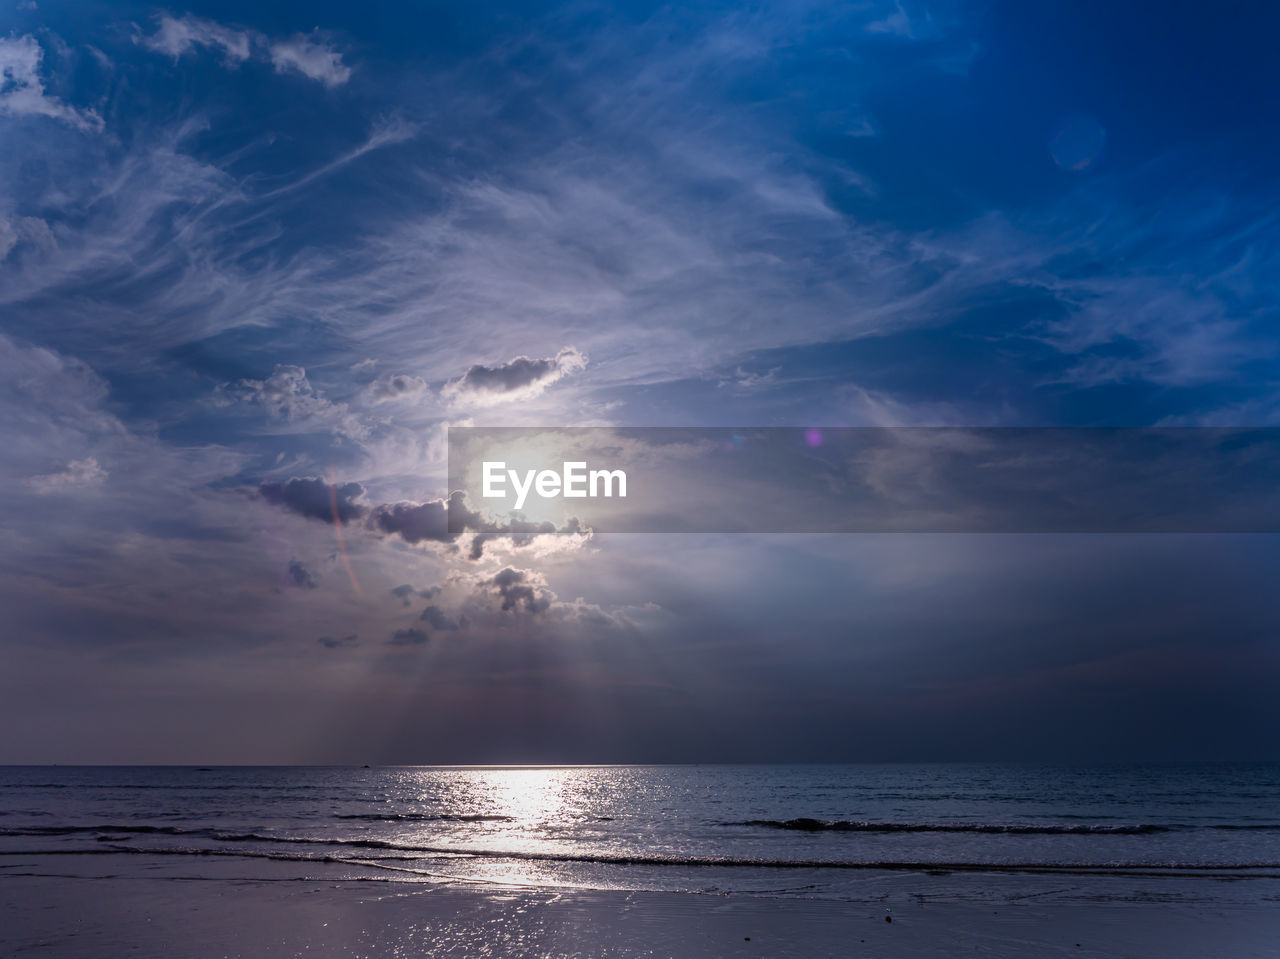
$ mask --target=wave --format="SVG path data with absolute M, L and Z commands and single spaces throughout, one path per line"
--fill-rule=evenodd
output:
M 1059 823 L 907 822 L 884 822 L 853 820 L 822 820 L 804 817 L 784 820 L 762 819 L 721 823 L 722 825 L 759 827 L 772 829 L 813 832 L 918 833 L 968 833 L 1034 835 L 1147 835 L 1194 827 L 1175 825 L 1139 824 Z
M 746 820 L 720 823 L 726 826 L 741 826 L 799 832 L 847 832 L 877 834 L 917 833 L 939 833 L 1025 835 L 1139 836 L 1194 830 L 1280 831 L 1280 824 L 1262 823 L 1200 824 L 1020 823 L 883 822 L 852 820 L 821 820 L 803 817 L 786 820 Z M 0 827 L 0 837 L 66 837 L 92 834 L 102 841 L 114 836 L 151 836 L 203 838 L 225 843 L 246 842 L 349 846 L 365 848 L 476 854 L 474 850 L 465 847 L 455 850 L 441 847 L 409 845 L 386 839 L 313 836 L 285 836 L 227 830 L 210 827 L 101 823 L 89 825 L 35 825 Z M 383 822 L 515 822 L 513 817 L 500 815 L 464 814 L 334 814 L 335 819 Z
M 470 814 L 425 814 L 403 813 L 376 813 L 372 814 L 335 814 L 333 818 L 343 820 L 351 820 L 381 822 L 411 821 L 420 822 L 513 822 L 515 817 L 504 815 Z
M 0 789 L 35 790 L 84 790 L 95 791 L 118 790 L 136 791 L 149 790 L 175 791 L 187 793 L 213 791 L 240 791 L 248 793 L 307 793 L 320 791 L 333 792 L 337 787 L 332 784 L 316 783 L 285 784 L 265 782 L 211 782 L 201 779 L 195 782 L 148 783 L 122 782 L 48 782 L 42 783 L 0 782 Z
M 720 823 L 727 826 L 743 826 L 803 832 L 910 833 L 951 833 L 1033 835 L 1139 836 L 1186 830 L 1280 831 L 1280 824 L 1204 824 L 1009 823 L 889 822 L 796 818 L 787 820 L 749 820 Z M 346 846 L 363 848 L 486 855 L 490 853 L 465 847 L 451 848 L 407 844 L 386 839 L 313 836 L 285 836 L 202 827 L 102 823 L 89 825 L 31 825 L 0 828 L 0 837 L 68 837 L 78 835 L 94 835 L 100 842 L 114 836 L 152 836 L 201 838 L 226 843 L 271 843 Z M 402 821 L 455 821 L 464 822 L 515 821 L 511 816 L 474 814 L 334 814 L 336 819 L 385 822 Z
M 379 861 L 412 860 L 437 857 L 678 868 L 744 868 L 891 871 L 911 871 L 935 874 L 958 872 L 996 872 L 1101 875 L 1134 875 L 1280 879 L 1280 862 L 1220 862 L 1212 863 L 1129 861 L 1089 862 L 1045 861 L 967 861 L 806 859 L 729 856 L 711 856 L 614 852 L 509 850 L 399 843 L 382 840 L 282 836 L 160 826 L 109 825 L 37 827 L 0 830 L 0 836 L 53 837 L 91 833 L 100 841 L 116 837 L 155 835 L 209 840 L 234 846 L 139 847 L 118 842 L 105 846 L 21 850 L 0 848 L 0 858 L 21 855 L 155 855 L 222 856 L 275 859 L 304 862 L 333 862 L 377 866 Z M 291 853 L 263 846 L 324 846 L 313 854 Z M 382 855 L 360 855 L 365 849 Z
M 906 871 L 940 875 L 954 873 L 1015 873 L 1093 876 L 1140 876 L 1178 878 L 1280 879 L 1280 862 L 1247 863 L 1105 862 L 1016 861 L 1012 862 L 901 860 L 830 860 L 628 854 L 609 854 L 515 851 L 379 844 L 387 849 L 408 853 L 431 853 L 447 855 L 455 862 L 460 858 L 548 862 L 614 866 L 647 866 L 677 868 L 733 868 L 876 871 Z M 85 849 L 67 848 L 0 850 L 0 856 L 115 855 L 227 857 L 313 863 L 334 863 L 392 869 L 401 868 L 383 863 L 426 859 L 421 855 L 366 857 L 328 853 L 309 855 L 272 850 L 193 847 L 165 847 L 149 848 L 117 845 Z M 368 843 L 334 843 L 328 845 L 366 847 Z M 279 842 L 320 842 L 320 840 L 275 839 Z

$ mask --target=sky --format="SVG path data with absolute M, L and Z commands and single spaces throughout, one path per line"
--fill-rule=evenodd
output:
M 1269 4 L 1098 3 L 474 4 L 205 3 L 190 7 L 5 0 L 0 22 L 0 763 L 256 763 L 1280 759 L 1279 544 L 1273 535 L 600 533 L 569 523 L 538 533 L 496 526 L 476 545 L 429 533 L 447 508 L 447 427 L 1279 426 L 1277 8 Z

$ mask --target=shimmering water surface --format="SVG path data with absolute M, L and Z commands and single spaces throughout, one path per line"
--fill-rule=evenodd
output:
M 1101 896 L 1143 882 L 1181 879 L 1252 886 L 1273 896 L 1280 877 L 1280 765 L 1117 766 L 1100 768 L 997 765 L 852 765 L 848 766 L 656 766 L 533 768 L 336 768 L 12 767 L 0 769 L 0 864 L 44 854 L 128 863 L 132 856 L 206 872 L 230 862 L 304 876 L 338 867 L 369 878 L 858 898 L 866 894 L 868 878 L 894 873 L 915 874 L 939 889 L 955 891 L 1046 876 L 1096 884 Z

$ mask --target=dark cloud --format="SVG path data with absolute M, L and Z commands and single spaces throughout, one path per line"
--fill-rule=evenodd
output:
M 367 522 L 370 528 L 388 535 L 399 535 L 405 542 L 415 545 L 426 542 L 453 544 L 464 532 L 473 532 L 469 553 L 469 559 L 477 560 L 482 557 L 485 544 L 495 540 L 510 540 L 514 547 L 528 547 L 537 536 L 554 536 L 579 537 L 589 533 L 575 517 L 559 528 L 549 522 L 534 523 L 516 519 L 503 523 L 487 522 L 480 513 L 467 508 L 465 494 L 456 490 L 447 500 L 432 500 L 424 503 L 404 502 L 380 505 L 373 510 Z
M 406 542 L 415 545 L 424 542 L 452 542 L 458 535 L 450 533 L 449 513 L 453 510 L 463 510 L 468 514 L 459 522 L 462 527 L 478 520 L 478 515 L 466 510 L 464 495 L 455 491 L 447 500 L 432 500 L 424 503 L 404 502 L 380 505 L 374 509 L 368 520 L 369 527 L 389 535 L 398 535 Z
M 404 374 L 397 374 L 379 378 L 372 383 L 369 388 L 369 395 L 377 403 L 394 400 L 411 398 L 423 394 L 427 388 L 427 382 L 420 377 Z
M 429 600 L 435 597 L 441 590 L 441 586 L 435 586 L 419 589 L 407 584 L 403 584 L 392 589 L 390 593 L 400 599 L 404 606 L 410 606 L 412 597 L 418 597 Z
M 318 637 L 317 642 L 326 648 L 338 648 L 354 646 L 358 644 L 358 635 L 353 634 L 337 638 L 326 636 Z
M 335 513 L 340 522 L 346 523 L 365 514 L 365 507 L 357 501 L 365 495 L 364 487 L 359 483 L 351 482 L 335 486 L 318 477 L 294 477 L 283 483 L 265 482 L 260 485 L 259 493 L 267 502 L 281 506 L 305 517 L 330 522 L 334 519 Z
M 537 536 L 581 537 L 589 533 L 575 517 L 559 529 L 551 522 L 533 523 L 517 519 L 502 523 L 487 522 L 481 514 L 468 508 L 465 494 L 454 491 L 447 500 L 439 499 L 422 503 L 406 501 L 378 505 L 371 510 L 361 502 L 366 492 L 362 484 L 351 482 L 335 486 L 318 477 L 294 477 L 284 482 L 263 482 L 258 489 L 263 500 L 309 518 L 331 523 L 335 515 L 344 524 L 367 515 L 366 527 L 381 534 L 398 536 L 409 544 L 436 543 L 451 545 L 465 533 L 473 533 L 468 556 L 473 560 L 481 559 L 486 543 L 496 540 L 508 540 L 516 547 L 529 546 Z M 407 605 L 415 589 L 405 584 L 390 591 Z M 418 591 L 422 598 L 431 599 L 440 588 L 434 587 L 429 591 Z
M 458 383 L 464 389 L 493 392 L 507 392 L 526 387 L 538 381 L 557 369 L 557 364 L 554 358 L 532 359 L 523 355 L 499 366 L 490 367 L 478 364 L 472 366 Z
M 587 358 L 576 349 L 570 347 L 562 350 L 553 357 L 534 359 L 527 356 L 519 356 L 505 363 L 494 366 L 478 364 L 472 366 L 459 378 L 447 384 L 442 393 L 451 400 L 464 397 L 485 402 L 536 396 L 548 386 L 568 375 L 586 367 Z
M 310 572 L 302 563 L 293 558 L 288 565 L 288 572 L 294 584 L 299 587 L 310 589 L 316 588 L 318 584 L 316 580 Z
M 416 628 L 397 629 L 386 643 L 393 646 L 409 646 L 426 644 L 430 638 L 430 633 Z
M 506 567 L 485 583 L 495 588 L 502 601 L 501 606 L 502 611 L 518 611 L 522 605 L 527 612 L 536 614 L 548 610 L 554 597 L 546 588 L 539 583 L 533 571 Z
M 438 606 L 433 604 L 426 607 L 419 618 L 437 631 L 453 631 L 459 629 L 459 623 L 450 617 Z

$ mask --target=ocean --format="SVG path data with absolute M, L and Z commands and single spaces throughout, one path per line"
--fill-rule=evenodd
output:
M 1280 765 L 1142 765 L 1138 766 L 927 765 L 472 767 L 6 767 L 0 771 L 0 868 L 15 869 L 26 860 L 59 861 L 112 876 L 145 868 L 149 875 L 357 879 L 864 900 L 909 886 L 936 900 L 1012 892 L 1094 901 L 1159 895 L 1239 902 L 1273 901 L 1280 887 Z

